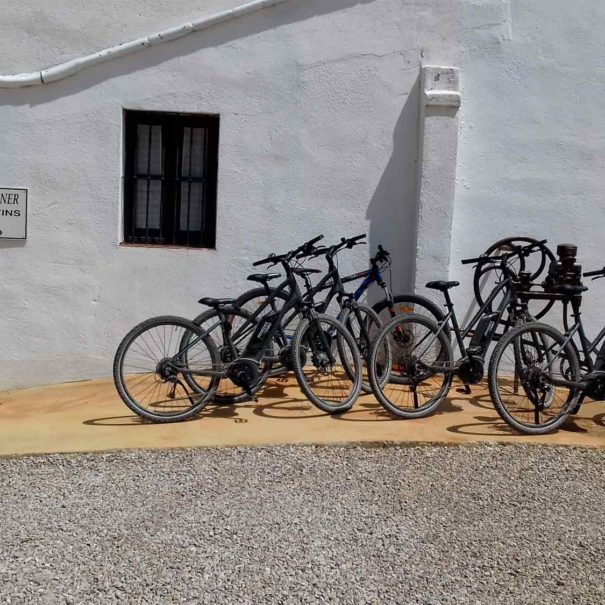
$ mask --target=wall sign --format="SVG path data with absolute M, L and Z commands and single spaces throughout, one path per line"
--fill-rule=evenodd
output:
M 0 239 L 26 239 L 27 235 L 27 189 L 0 188 Z

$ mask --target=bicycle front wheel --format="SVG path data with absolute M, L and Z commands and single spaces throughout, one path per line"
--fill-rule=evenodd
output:
M 361 358 L 354 338 L 342 324 L 334 318 L 320 314 L 313 318 L 303 320 L 295 332 L 292 344 L 292 362 L 297 380 L 302 391 L 313 404 L 320 409 L 331 414 L 345 412 L 353 406 L 361 390 L 362 378 Z
M 420 315 L 413 314 L 405 316 L 397 316 L 385 326 L 375 339 L 370 356 L 369 370 L 370 382 L 373 392 L 382 406 L 394 415 L 407 419 L 424 417 L 436 411 L 448 392 L 453 379 L 453 354 L 449 340 L 440 326 L 430 319 Z
M 115 386 L 121 398 L 130 409 L 143 418 L 157 422 L 174 422 L 184 420 L 197 414 L 213 396 L 220 379 L 212 373 L 220 367 L 218 351 L 212 340 L 197 326 L 183 317 L 163 316 L 146 320 L 131 330 L 120 343 L 115 356 L 113 370 Z M 196 371 L 196 381 L 192 382 L 189 378 Z
M 572 346 L 560 332 L 551 326 L 542 323 L 532 322 L 517 327 L 500 340 L 491 357 L 488 375 L 490 396 L 498 414 L 515 431 L 532 435 L 549 433 L 562 426 L 576 405 L 580 392 L 578 388 L 567 383 L 579 383 L 580 371 L 578 358 Z

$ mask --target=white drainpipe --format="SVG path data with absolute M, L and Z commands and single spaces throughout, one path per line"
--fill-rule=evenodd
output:
M 29 73 L 10 75 L 0 75 L 0 88 L 17 88 L 40 85 L 70 77 L 88 67 L 119 57 L 136 52 L 146 47 L 161 44 L 165 42 L 178 39 L 193 33 L 265 8 L 274 6 L 286 0 L 253 0 L 235 8 L 226 10 L 211 16 L 202 18 L 188 23 L 165 30 L 156 34 L 114 46 L 95 53 L 74 59 L 53 67 Z

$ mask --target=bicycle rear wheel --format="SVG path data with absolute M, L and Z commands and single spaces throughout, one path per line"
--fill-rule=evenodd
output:
M 370 356 L 371 347 L 376 337 L 382 328 L 381 322 L 378 316 L 372 308 L 366 305 L 361 304 L 357 304 L 352 308 L 344 308 L 337 319 L 344 325 L 354 338 L 361 357 L 362 365 L 362 385 L 361 389 L 363 393 L 371 393 L 372 391 L 369 379 L 369 372 L 368 368 Z M 341 357 L 345 365 L 345 369 L 352 380 L 354 376 L 354 370 L 348 367 L 346 363 L 348 359 L 347 355 L 343 353 Z M 386 379 L 386 373 L 384 373 L 382 379 Z
M 444 316 L 440 308 L 431 300 L 423 296 L 412 294 L 401 294 L 393 296 L 393 304 L 391 307 L 388 300 L 384 299 L 373 305 L 373 309 L 378 315 L 383 326 L 390 322 L 395 316 L 402 315 L 409 315 L 413 313 L 425 316 L 438 322 L 443 320 Z M 447 333 L 449 334 L 449 327 L 446 326 Z
M 374 341 L 370 357 L 369 372 L 371 387 L 380 404 L 393 414 L 402 418 L 420 418 L 431 414 L 437 409 L 447 394 L 453 380 L 452 361 L 453 355 L 449 339 L 435 322 L 421 315 L 397 316 L 383 328 Z
M 303 320 L 295 332 L 292 345 L 292 362 L 297 380 L 302 391 L 312 403 L 320 409 L 331 414 L 345 412 L 353 406 L 360 392 L 362 380 L 361 358 L 354 339 L 347 329 L 336 319 L 326 315 L 320 314 L 313 318 Z
M 488 375 L 490 396 L 498 414 L 512 429 L 525 434 L 545 434 L 556 430 L 562 425 L 573 410 L 580 394 L 579 389 L 561 381 L 576 383 L 580 380 L 579 362 L 576 353 L 560 332 L 549 325 L 533 322 L 518 327 L 507 334 L 498 344 L 491 357 Z
M 130 409 L 143 418 L 157 422 L 174 422 L 184 420 L 198 414 L 213 395 L 220 379 L 215 375 L 198 375 L 194 384 L 189 379 L 191 371 L 216 371 L 220 365 L 218 353 L 214 343 L 193 323 L 183 318 L 171 316 L 162 316 L 147 320 L 136 326 L 123 339 L 116 352 L 113 369 L 115 385 L 121 398 Z M 182 346 L 184 340 L 188 343 L 186 348 Z

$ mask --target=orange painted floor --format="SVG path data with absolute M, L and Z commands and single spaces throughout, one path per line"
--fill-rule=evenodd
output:
M 482 387 L 475 387 L 471 396 L 461 395 L 454 387 L 438 414 L 418 420 L 395 420 L 378 405 L 371 394 L 361 397 L 351 411 L 341 416 L 331 417 L 312 406 L 301 394 L 293 380 L 272 379 L 260 394 L 260 402 L 227 407 L 208 406 L 198 418 L 182 423 L 161 425 L 144 423 L 121 402 L 111 380 L 96 380 L 0 393 L 0 455 L 61 452 L 77 452 L 135 448 L 160 448 L 308 443 L 379 442 L 420 442 L 461 443 L 482 441 L 511 443 L 524 442 L 605 447 L 605 402 L 587 403 L 565 427 L 552 435 L 537 437 L 523 436 L 511 433 L 492 408 L 489 397 Z

